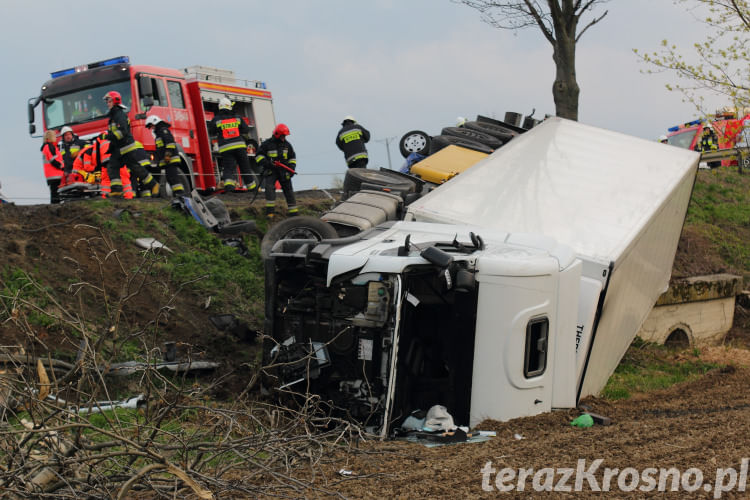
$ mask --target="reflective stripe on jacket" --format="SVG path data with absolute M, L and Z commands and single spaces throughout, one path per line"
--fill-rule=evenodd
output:
M 57 180 L 61 179 L 63 172 L 62 167 L 63 167 L 61 155 L 57 147 L 54 143 L 46 142 L 42 145 L 41 149 L 43 161 L 44 175 L 47 180 Z

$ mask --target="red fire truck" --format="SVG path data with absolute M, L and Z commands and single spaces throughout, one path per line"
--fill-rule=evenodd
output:
M 146 114 L 155 114 L 172 125 L 171 130 L 181 150 L 182 170 L 191 187 L 203 192 L 216 190 L 220 175 L 215 156 L 215 138 L 209 136 L 206 125 L 218 109 L 219 98 L 226 97 L 235 103 L 234 110 L 241 115 L 250 127 L 253 138 L 259 143 L 270 136 L 276 124 L 271 93 L 262 81 L 237 79 L 232 71 L 200 66 L 191 66 L 182 70 L 131 64 L 127 56 L 114 58 L 52 72 L 51 79 L 44 83 L 39 96 L 28 100 L 29 134 L 36 138 L 35 109 L 41 103 L 43 130 L 58 130 L 65 125 L 70 126 L 79 137 L 86 139 L 99 134 L 107 128 L 107 108 L 102 98 L 109 91 L 114 90 L 120 93 L 129 117 L 134 138 L 142 143 L 147 151 L 153 152 L 155 148 L 153 135 L 145 126 Z M 248 154 L 255 152 L 249 147 Z
M 734 148 L 739 138 L 742 128 L 743 120 L 748 118 L 750 115 L 738 119 L 736 113 L 727 111 L 728 112 L 720 112 L 713 116 L 711 120 L 706 120 L 698 119 L 682 124 L 674 126 L 668 129 L 667 141 L 669 145 L 695 150 L 700 143 L 704 127 L 711 127 L 715 134 L 718 140 L 718 149 L 721 150 Z M 736 160 L 732 159 L 722 160 L 722 165 L 737 165 Z

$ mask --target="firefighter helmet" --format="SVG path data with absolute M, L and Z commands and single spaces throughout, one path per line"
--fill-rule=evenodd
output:
M 218 104 L 218 109 L 222 109 L 231 110 L 232 108 L 232 103 L 228 98 L 224 97 L 221 97 Z
M 69 126 L 63 126 L 60 132 L 61 136 L 64 136 L 67 132 L 73 133 L 73 129 Z
M 121 95 L 119 92 L 115 91 L 110 91 L 105 94 L 104 98 L 105 102 L 108 99 L 112 99 L 113 104 L 115 105 L 122 106 L 122 100 Z
M 275 128 L 273 132 L 273 136 L 276 138 L 281 138 L 279 137 L 290 135 L 289 127 L 282 123 L 279 123 Z
M 666 143 L 668 141 L 668 137 L 665 135 L 661 135 L 659 138 L 659 142 L 664 143 Z
M 158 116 L 154 115 L 149 115 L 151 116 L 148 116 L 145 122 L 145 126 L 148 128 L 154 127 L 155 126 L 162 121 Z
M 356 123 L 356 121 L 354 117 L 350 115 L 348 115 L 343 119 L 342 124 L 347 122 L 348 121 L 352 121 L 350 122 Z

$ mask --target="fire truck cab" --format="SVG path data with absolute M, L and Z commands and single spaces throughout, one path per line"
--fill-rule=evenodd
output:
M 134 139 L 142 143 L 148 152 L 155 152 L 154 136 L 144 125 L 147 115 L 156 115 L 172 125 L 171 130 L 181 151 L 183 172 L 191 187 L 205 193 L 215 190 L 221 177 L 215 154 L 215 138 L 210 136 L 206 125 L 213 117 L 218 108 L 219 98 L 226 97 L 235 103 L 234 109 L 250 127 L 252 138 L 259 143 L 270 136 L 275 125 L 272 96 L 263 81 L 238 79 L 232 71 L 200 66 L 191 66 L 182 70 L 131 64 L 127 55 L 52 72 L 51 79 L 44 83 L 39 96 L 28 100 L 29 133 L 36 138 L 35 109 L 41 103 L 43 130 L 58 130 L 65 125 L 70 126 L 76 135 L 85 139 L 99 134 L 107 129 L 107 108 L 102 98 L 111 89 L 120 93 L 129 118 Z M 254 149 L 249 145 L 248 154 L 254 155 Z
M 734 148 L 742 131 L 743 118 L 737 119 L 736 113 L 728 111 L 718 113 L 709 120 L 698 119 L 668 128 L 667 142 L 671 145 L 692 150 L 699 150 L 704 128 L 709 127 L 713 130 L 718 141 L 718 150 Z M 723 166 L 736 165 L 736 159 L 726 159 L 721 161 Z

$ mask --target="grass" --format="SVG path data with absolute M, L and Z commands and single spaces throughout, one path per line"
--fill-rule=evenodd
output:
M 645 342 L 640 339 L 635 339 L 600 395 L 607 399 L 614 400 L 630 398 L 634 394 L 667 388 L 678 383 L 694 380 L 711 370 L 720 367 L 714 363 L 706 363 L 699 358 L 700 351 L 696 349 L 689 350 L 689 355 L 696 359 L 680 360 L 675 360 L 676 349 L 664 346 Z

